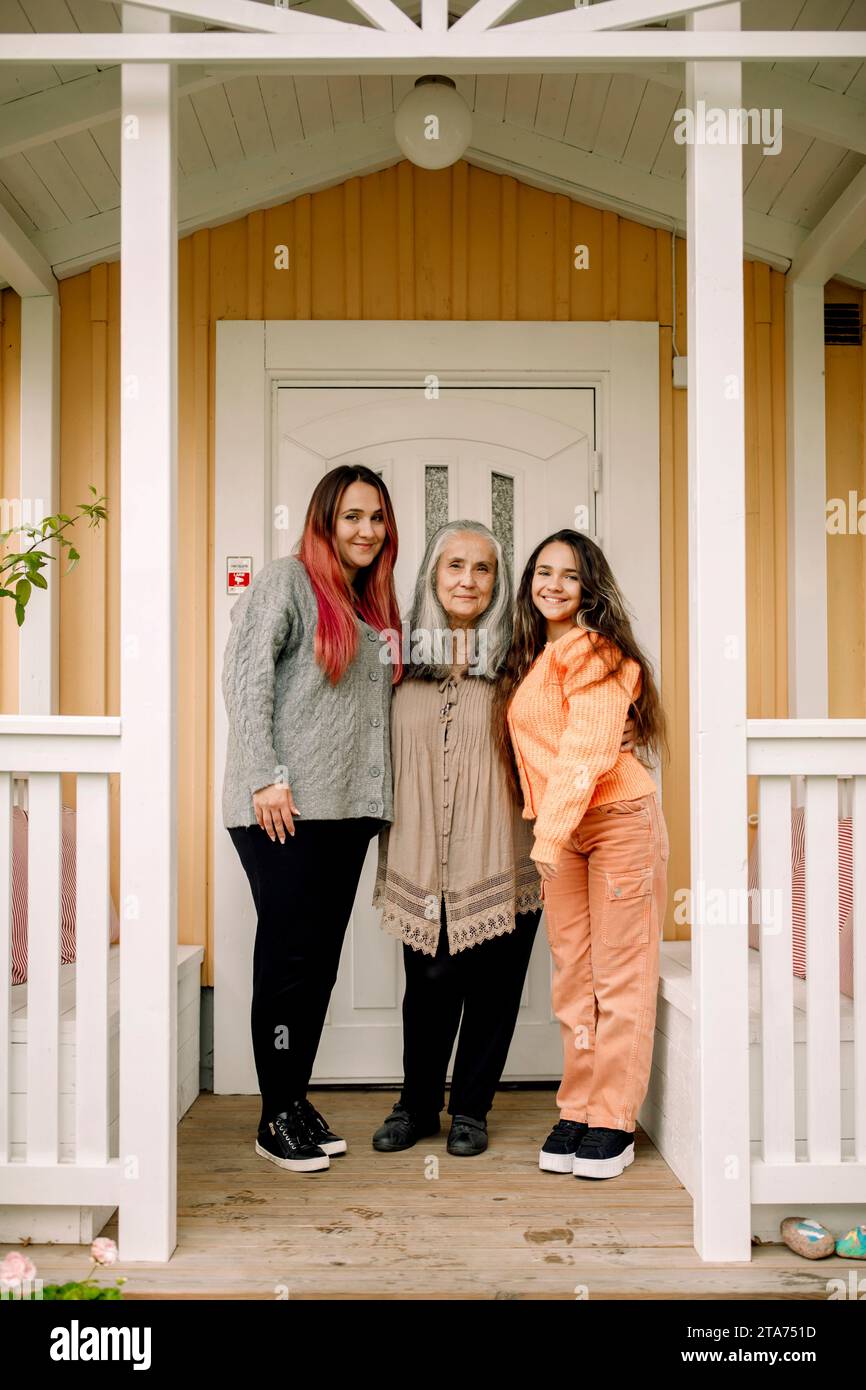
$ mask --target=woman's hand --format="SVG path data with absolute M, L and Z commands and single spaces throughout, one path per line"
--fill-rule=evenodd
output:
M 279 837 L 281 844 L 285 844 L 285 832 L 294 837 L 293 815 L 301 815 L 295 804 L 291 789 L 285 784 L 272 784 L 256 791 L 252 798 L 257 821 L 260 827 L 265 829 L 272 841 Z
M 620 747 L 620 752 L 625 752 L 632 751 L 636 746 L 635 737 L 636 725 L 630 714 L 627 718 Z
M 557 875 L 558 870 L 556 864 L 550 864 L 538 861 L 535 861 L 540 876 L 544 882 L 551 880 Z

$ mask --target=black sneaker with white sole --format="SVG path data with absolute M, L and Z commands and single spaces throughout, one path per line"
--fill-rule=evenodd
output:
M 313 1139 L 302 1111 L 298 1112 L 297 1102 L 290 1110 L 279 1113 L 258 1134 L 255 1146 L 255 1153 L 280 1167 L 291 1171 L 309 1172 L 327 1169 L 330 1163 L 329 1157 Z
M 333 1132 L 324 1118 L 313 1106 L 307 1098 L 300 1102 L 313 1141 L 329 1156 L 341 1155 L 347 1152 L 347 1141 Z
M 634 1160 L 634 1133 L 605 1127 L 589 1127 L 586 1132 L 574 1156 L 573 1167 L 574 1176 L 595 1179 L 619 1176 Z
M 545 1171 L 572 1173 L 574 1157 L 581 1141 L 588 1127 L 587 1123 L 560 1119 L 552 1129 L 539 1154 L 539 1168 Z

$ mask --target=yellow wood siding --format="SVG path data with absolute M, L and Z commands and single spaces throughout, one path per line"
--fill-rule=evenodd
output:
M 849 494 L 854 492 L 857 502 L 866 499 L 866 347 L 828 345 L 825 350 L 826 377 L 827 499 L 843 499 L 848 515 L 849 533 L 827 535 L 828 617 L 828 638 L 830 673 L 830 717 L 866 717 L 866 513 L 859 520 L 859 530 L 851 534 Z M 862 321 L 866 305 L 864 292 L 835 281 L 827 285 L 826 301 L 859 304 Z
M 179 940 L 207 944 L 206 982 L 212 981 L 210 880 L 212 780 L 211 670 L 215 658 L 210 624 L 212 556 L 215 323 L 221 319 L 306 318 L 659 320 L 660 328 L 662 627 L 663 696 L 670 721 L 671 761 L 664 774 L 665 805 L 671 834 L 670 891 L 688 884 L 688 690 L 686 394 L 671 387 L 672 303 L 670 234 L 461 163 L 432 173 L 402 164 L 181 239 L 179 250 L 179 626 Z M 61 712 L 119 713 L 119 378 L 119 271 L 113 263 L 62 282 L 62 508 L 86 499 L 90 481 L 108 494 L 111 519 L 103 535 L 82 534 L 82 563 L 61 587 Z M 785 597 L 784 277 L 764 265 L 745 264 L 749 632 L 749 713 L 761 717 L 785 715 L 786 620 Z M 17 467 L 17 299 L 5 296 L 0 389 L 5 495 L 11 495 Z M 3 710 L 17 709 L 11 615 L 0 607 L 3 639 Z M 676 344 L 687 352 L 685 244 L 678 238 Z M 573 269 L 574 246 L 589 247 L 589 269 Z M 278 269 L 276 247 L 289 247 L 290 269 Z M 666 935 L 689 935 L 669 917 Z M 117 854 L 111 878 L 117 893 Z

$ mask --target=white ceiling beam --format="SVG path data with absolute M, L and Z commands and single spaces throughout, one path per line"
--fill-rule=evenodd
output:
M 424 32 L 443 34 L 448 31 L 448 0 L 421 0 L 420 10 L 421 26 Z
M 325 33 L 346 28 L 343 23 L 276 4 L 260 4 L 253 0 L 134 0 L 136 8 L 172 18 L 176 16 L 244 32 L 285 34 L 306 33 Z
M 790 282 L 810 286 L 822 286 L 866 243 L 866 167 L 860 171 L 818 224 L 809 234 L 793 258 L 789 274 Z
M 0 205 L 0 275 L 21 297 L 40 296 L 58 297 L 57 282 L 49 262 L 42 253 L 30 240 L 5 208 Z
M 0 159 L 119 118 L 121 113 L 120 70 L 118 66 L 58 85 L 0 106 Z M 224 82 L 227 75 L 194 66 L 179 69 L 177 88 L 179 96 L 189 95 Z
M 522 20 L 509 27 L 509 32 L 542 34 L 554 31 L 593 32 L 622 29 L 665 20 L 683 13 L 712 8 L 727 3 L 727 0 L 691 0 L 691 4 L 675 0 L 603 0 L 603 3 L 576 6 L 573 10 Z M 487 31 L 504 18 L 519 4 L 521 0 L 478 0 L 451 29 L 466 34 Z
M 260 72 L 352 74 L 425 73 L 434 64 L 441 73 L 602 71 L 609 62 L 659 63 L 693 61 L 736 61 L 770 63 L 809 59 L 817 62 L 866 57 L 866 31 L 628 31 L 620 33 L 571 33 L 561 30 L 540 36 L 509 33 L 510 25 L 478 36 L 463 36 L 454 29 L 443 35 L 427 34 L 407 20 L 413 33 L 385 33 L 348 25 L 344 35 L 294 35 L 237 33 L 151 34 L 12 34 L 4 36 L 0 64 L 110 64 L 118 62 L 164 62 L 221 65 L 255 64 Z M 386 0 L 362 0 L 369 10 Z

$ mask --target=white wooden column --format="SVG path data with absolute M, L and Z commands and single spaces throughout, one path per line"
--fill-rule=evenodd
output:
M 786 363 L 788 547 L 788 717 L 828 717 L 828 650 L 826 529 L 824 284 L 797 282 L 789 277 L 786 283 Z
M 690 143 L 687 149 L 689 578 L 690 582 L 690 761 L 692 916 L 692 975 L 695 1005 L 695 1246 L 706 1260 L 750 1260 L 750 1221 L 747 927 L 728 911 L 725 925 L 711 925 L 717 892 L 735 903 L 746 888 L 747 868 L 744 360 L 742 189 L 742 151 L 738 140 L 720 144 Z M 734 62 L 686 63 L 686 105 L 737 111 L 741 105 L 741 64 Z M 739 28 L 739 3 L 687 18 L 692 29 Z
M 35 525 L 59 509 L 59 421 L 60 313 L 56 287 L 53 293 L 21 297 L 21 375 L 20 398 L 21 503 L 23 524 Z M 66 563 L 60 556 L 42 570 L 48 586 L 43 592 L 34 588 L 19 635 L 19 713 L 24 714 L 53 714 L 59 710 L 59 577 Z M 47 547 L 56 555 L 57 547 Z
M 125 1260 L 168 1260 L 176 1244 L 176 943 L 177 939 L 176 628 L 177 425 L 176 420 L 176 224 L 175 74 L 168 64 L 122 65 L 121 182 L 121 795 L 120 1161 L 122 1177 L 119 1235 L 120 1255 Z M 124 6 L 125 30 L 165 32 L 169 19 Z

